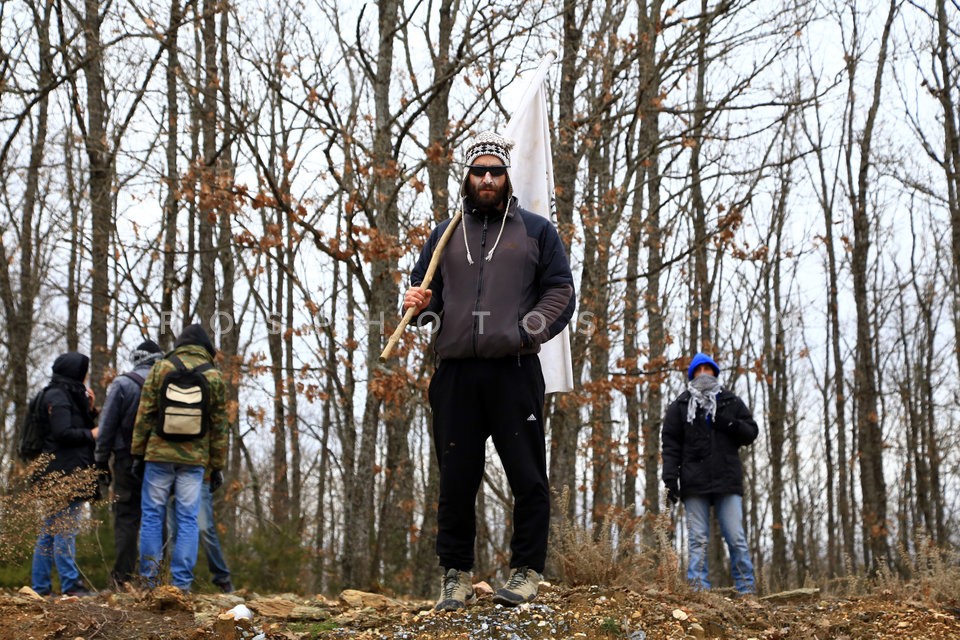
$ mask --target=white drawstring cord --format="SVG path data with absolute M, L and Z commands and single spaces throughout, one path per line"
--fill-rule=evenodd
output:
M 485 259 L 488 262 L 490 262 L 497 247 L 499 243 L 504 229 L 505 223 L 507 216 L 507 212 L 505 209 L 502 219 L 499 231 L 495 243 L 491 249 L 488 253 Z
M 505 222 L 509 212 L 509 208 L 512 201 L 513 192 L 511 183 L 508 191 L 508 195 L 506 200 L 507 204 L 503 214 L 500 227 L 494 244 L 484 259 L 488 262 L 491 261 L 495 251 L 499 245 L 505 226 Z M 466 219 L 465 215 L 461 222 L 462 229 L 466 251 L 467 260 L 469 265 L 474 264 L 466 230 Z
M 505 222 L 509 212 L 509 208 L 513 198 L 512 183 L 509 183 L 508 196 L 507 194 L 506 205 L 502 219 L 500 229 L 494 245 L 493 246 L 486 257 L 486 261 L 490 262 L 501 239 L 505 224 Z
M 464 241 L 466 249 L 467 260 L 469 265 L 473 265 L 474 261 L 472 257 L 469 245 L 466 229 L 466 216 L 462 216 L 461 221 L 461 225 L 463 232 Z

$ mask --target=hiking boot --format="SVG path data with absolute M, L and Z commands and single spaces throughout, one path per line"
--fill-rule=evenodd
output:
M 228 594 L 234 592 L 234 588 L 230 579 L 219 581 L 213 581 L 213 584 L 218 587 L 221 593 Z
M 493 598 L 495 603 L 507 606 L 516 606 L 533 600 L 538 592 L 538 584 L 542 579 L 542 575 L 532 569 L 525 567 L 519 567 L 514 569 L 504 586 L 496 591 Z
M 461 571 L 452 568 L 447 570 L 442 578 L 442 585 L 440 597 L 435 607 L 435 611 L 453 611 L 463 608 L 467 605 L 475 603 L 477 599 L 472 582 L 472 573 L 465 571 Z
M 69 597 L 91 597 L 96 595 L 95 592 L 87 589 L 83 586 L 78 586 L 63 592 L 62 596 Z

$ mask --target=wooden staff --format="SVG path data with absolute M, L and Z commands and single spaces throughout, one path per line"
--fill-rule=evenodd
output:
M 460 222 L 462 217 L 462 207 L 459 207 L 441 237 L 434 250 L 423 280 L 419 286 L 424 289 L 428 288 L 436 270 L 439 265 L 441 255 L 453 232 Z M 392 352 L 404 330 L 417 312 L 416 307 L 408 307 L 400 323 L 388 340 L 386 345 L 379 357 L 380 362 L 385 362 Z

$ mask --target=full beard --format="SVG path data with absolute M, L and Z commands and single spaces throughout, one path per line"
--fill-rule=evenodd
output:
M 508 186 L 507 182 L 499 189 L 491 188 L 487 189 L 474 187 L 471 183 L 467 185 L 467 194 L 470 201 L 474 206 L 475 210 L 480 213 L 497 213 L 503 210 L 506 201 Z

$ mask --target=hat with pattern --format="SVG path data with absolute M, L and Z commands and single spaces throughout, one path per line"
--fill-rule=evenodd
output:
M 480 133 L 471 140 L 466 148 L 464 163 L 466 165 L 471 165 L 479 156 L 486 155 L 491 155 L 499 158 L 504 165 L 510 166 L 510 151 L 516 143 L 511 139 L 500 135 L 492 130 Z

